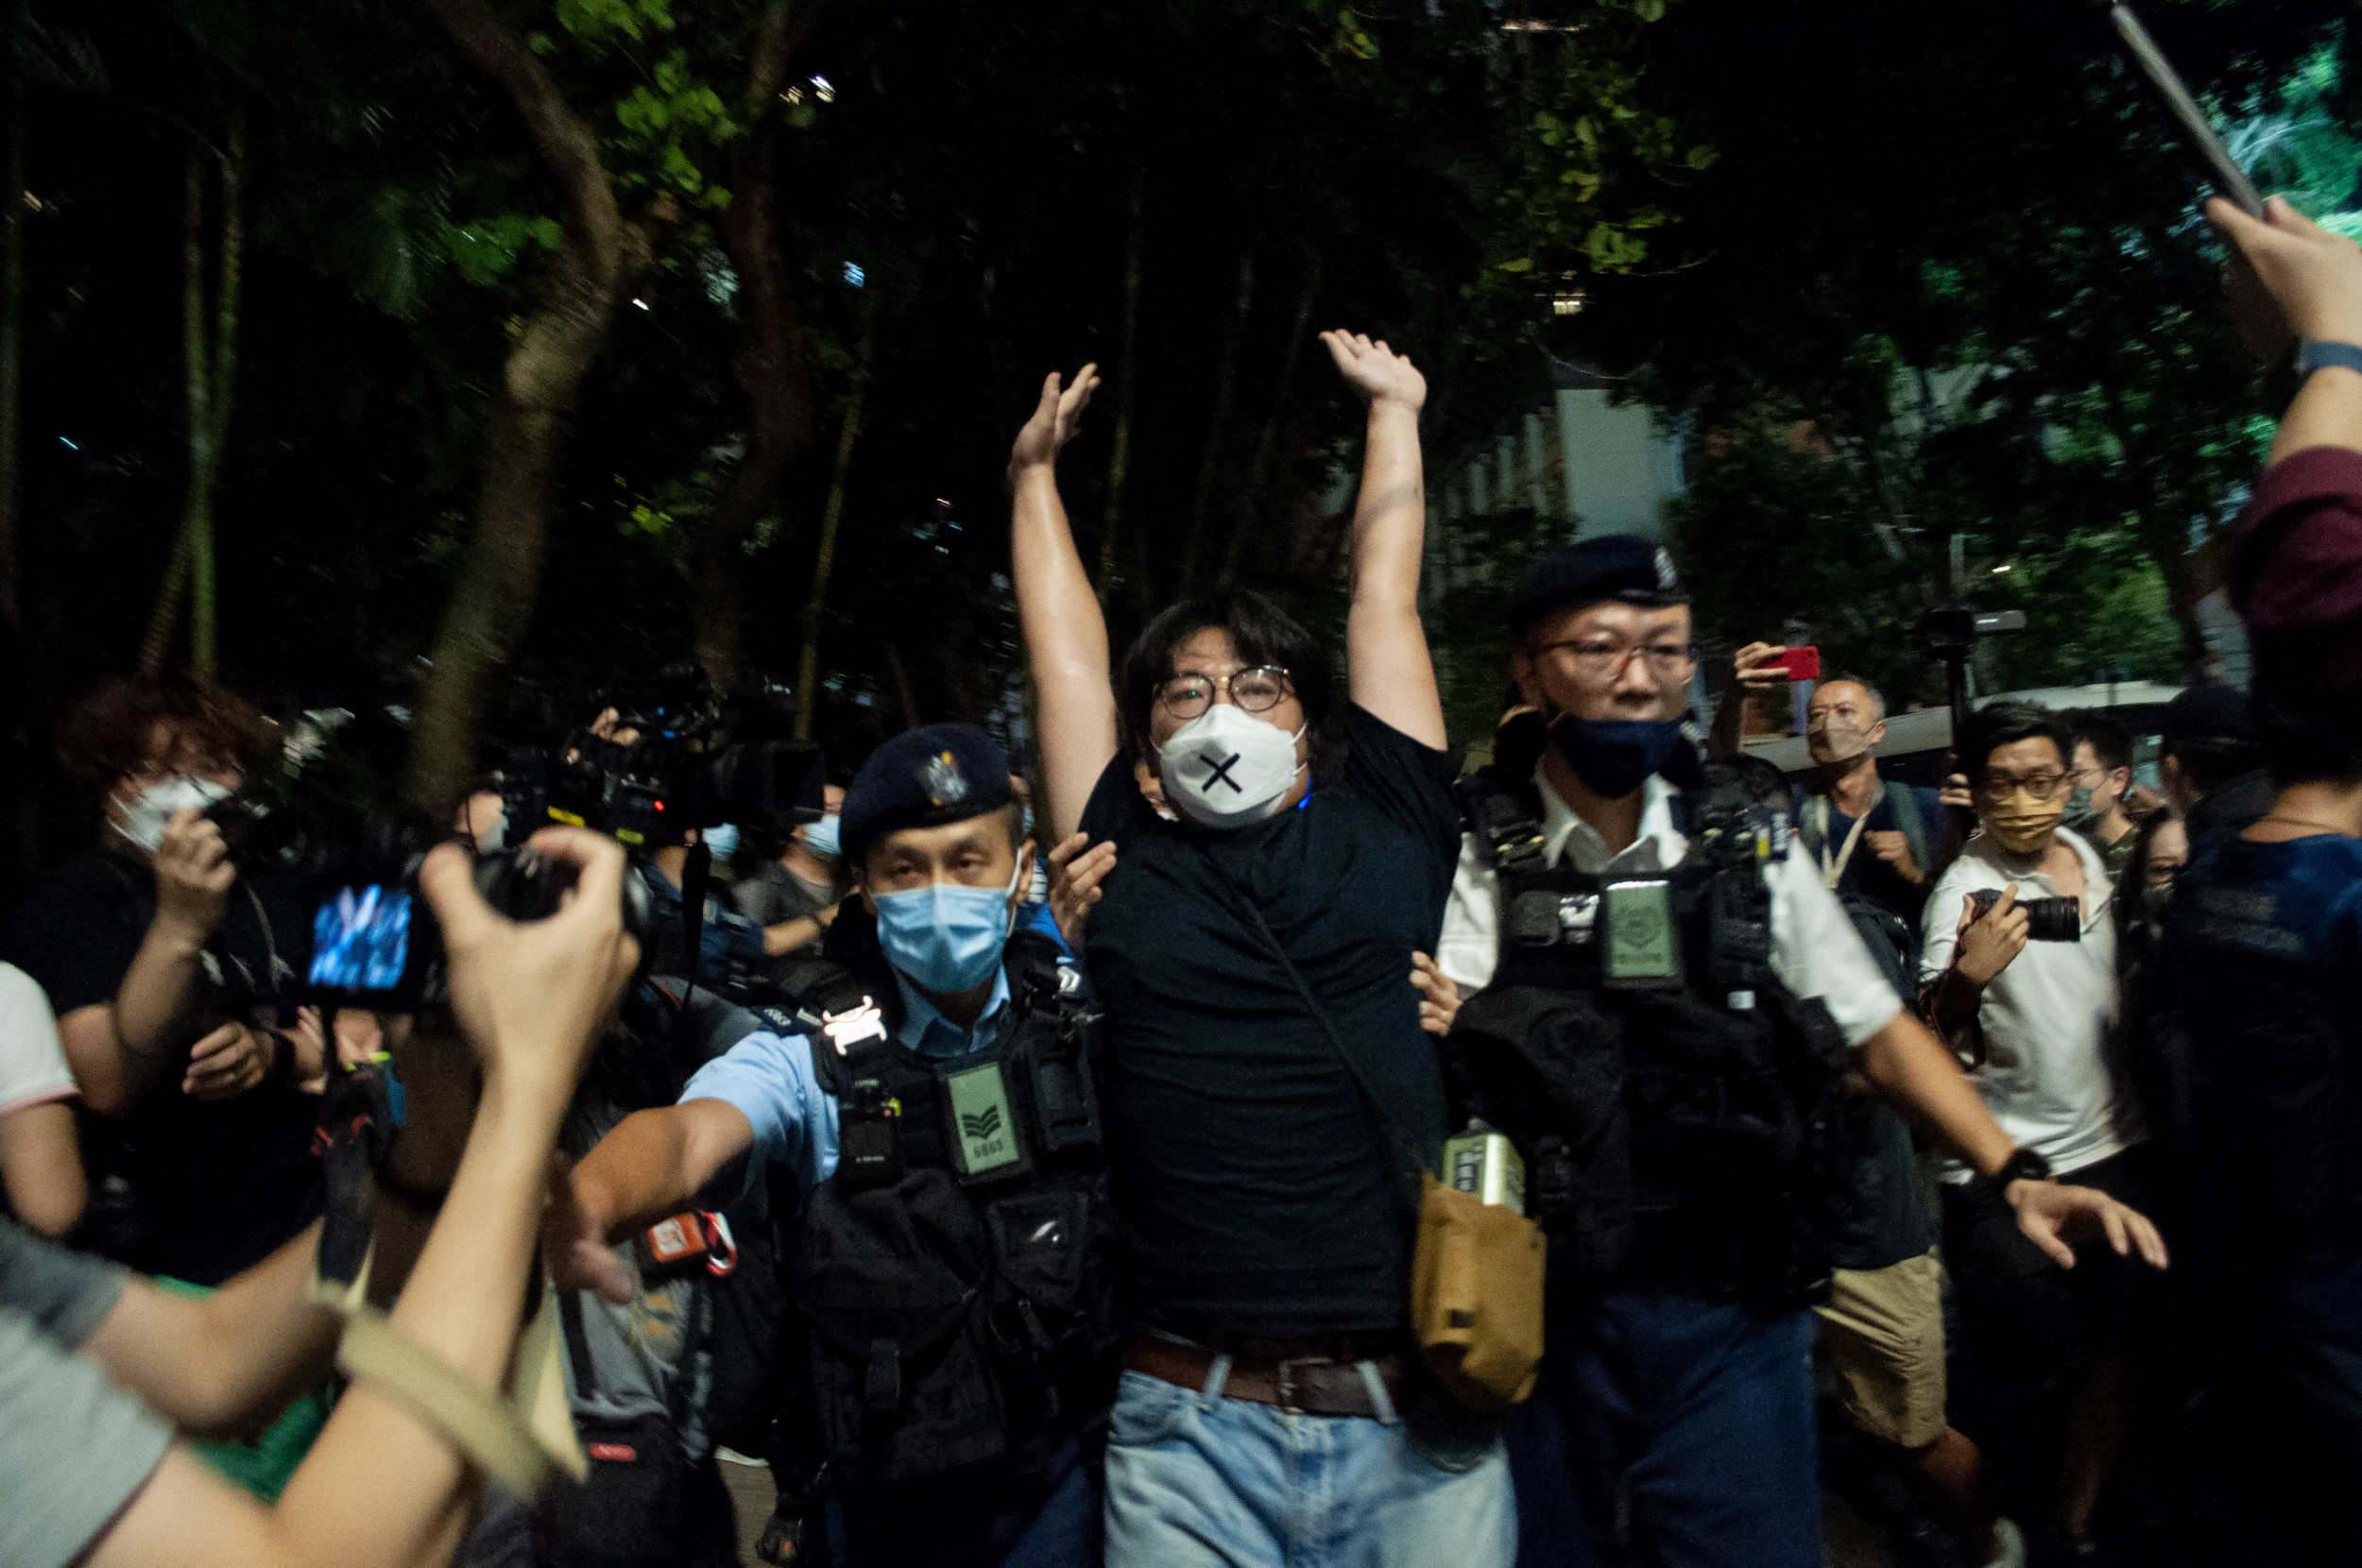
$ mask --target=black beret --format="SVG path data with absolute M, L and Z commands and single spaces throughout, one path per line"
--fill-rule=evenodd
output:
M 913 728 L 886 741 L 870 754 L 847 789 L 839 818 L 840 850 L 852 866 L 862 865 L 871 842 L 881 834 L 913 827 L 933 827 L 965 820 L 999 810 L 1013 798 L 1006 751 L 986 731 L 968 724 L 942 724 Z
M 1657 609 L 1688 602 L 1668 554 L 1650 540 L 1632 535 L 1616 534 L 1585 538 L 1557 551 L 1534 567 L 1512 596 L 1509 607 L 1510 629 L 1521 634 L 1552 612 L 1603 601 L 1614 601 Z
M 2248 693 L 2226 685 L 2201 685 L 2185 689 L 2167 704 L 2161 724 L 2163 750 L 2167 753 L 2233 749 L 2255 745 L 2259 739 Z

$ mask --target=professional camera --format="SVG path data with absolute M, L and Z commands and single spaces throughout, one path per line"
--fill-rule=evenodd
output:
M 618 717 L 606 736 L 579 724 L 552 742 L 514 747 L 496 775 L 513 831 L 520 838 L 548 821 L 590 827 L 635 846 L 678 843 L 688 830 L 732 823 L 790 827 L 823 816 L 823 762 L 817 745 L 791 738 L 796 702 L 784 683 L 751 676 L 727 694 L 718 692 L 693 666 L 668 670 L 649 686 L 596 691 L 572 705 L 574 714 L 613 709 Z M 552 733 L 545 701 L 541 724 L 528 719 L 522 728 Z
M 301 988 L 308 999 L 389 1011 L 403 1011 L 446 996 L 440 932 L 417 882 L 427 851 L 442 838 L 419 820 L 378 818 L 368 823 L 354 841 L 318 852 L 308 871 L 312 915 Z M 553 915 L 576 879 L 576 867 L 519 846 L 476 853 L 474 872 L 478 891 L 497 912 L 521 923 Z M 650 899 L 644 883 L 636 875 L 623 878 L 622 912 L 624 928 L 645 947 L 650 928 Z
M 2050 942 L 2080 942 L 2082 926 L 2080 901 L 2074 897 L 2020 897 L 2013 906 L 2028 915 L 2028 939 Z M 1976 918 L 1982 919 L 2000 898 L 2000 889 L 1977 889 L 1969 894 Z

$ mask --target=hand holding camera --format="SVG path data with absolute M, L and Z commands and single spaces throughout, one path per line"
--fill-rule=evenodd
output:
M 1993 895 L 1991 903 L 1980 911 L 1977 894 L 1972 893 L 1962 901 L 1956 967 L 1963 978 L 1977 987 L 1988 985 L 2021 953 L 2028 939 L 2029 914 L 2017 904 L 2014 883 Z
M 609 1017 L 638 962 L 638 943 L 624 928 L 622 888 L 626 858 L 614 840 L 587 830 L 553 827 L 538 832 L 525 846 L 533 855 L 573 869 L 573 885 L 558 897 L 554 914 L 519 923 L 496 912 L 478 890 L 474 864 L 466 851 L 451 844 L 435 848 L 419 870 L 419 885 L 441 929 L 452 1011 L 485 1062 L 488 1095 L 504 1091 L 537 1099 L 556 1114 L 570 1098 L 588 1049 Z
M 229 892 L 238 878 L 220 828 L 195 808 L 183 808 L 172 816 L 151 861 L 158 892 L 158 919 L 171 924 L 194 945 L 201 945 L 222 920 Z

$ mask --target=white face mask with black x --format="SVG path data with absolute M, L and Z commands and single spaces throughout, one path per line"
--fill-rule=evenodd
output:
M 1304 765 L 1296 760 L 1296 742 L 1306 730 L 1287 732 L 1227 703 L 1220 703 L 1181 727 L 1158 748 L 1160 779 L 1166 798 L 1196 823 L 1211 827 L 1238 827 L 1276 812 Z

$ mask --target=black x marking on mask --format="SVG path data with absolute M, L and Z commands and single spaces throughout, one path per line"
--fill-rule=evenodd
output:
M 1243 788 L 1229 776 L 1228 771 L 1241 759 L 1241 754 L 1234 754 L 1228 758 L 1219 763 L 1207 759 L 1208 771 L 1205 780 L 1205 788 L 1209 791 L 1218 782 L 1227 785 L 1236 793 L 1243 794 Z

